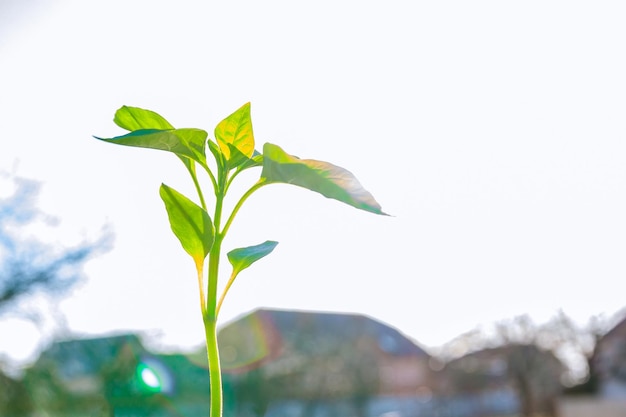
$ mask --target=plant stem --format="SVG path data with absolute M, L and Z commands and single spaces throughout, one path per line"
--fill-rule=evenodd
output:
M 219 265 L 223 235 L 219 232 L 220 227 L 224 196 L 224 188 L 226 181 L 226 174 L 220 170 L 218 173 L 218 182 L 215 191 L 216 198 L 215 205 L 215 211 L 213 220 L 215 232 L 214 242 L 209 253 L 208 272 L 208 285 L 206 297 L 206 307 L 203 318 L 205 330 L 205 335 L 209 370 L 210 388 L 210 417 L 222 417 L 223 400 L 222 393 L 222 385 L 220 363 L 217 335 L 217 312 L 216 308 L 217 298 L 217 289 L 219 270 Z
M 204 264 L 204 259 L 200 260 L 195 260 L 197 274 L 197 278 L 199 287 L 200 302 L 201 310 L 203 317 L 206 313 L 206 300 L 204 292 L 203 278 L 204 272 L 203 268 Z
M 197 192 L 201 203 L 201 207 L 206 211 L 207 208 L 206 205 L 202 191 L 197 178 L 197 176 L 195 172 L 191 173 L 192 179 Z
M 206 205 L 202 191 L 196 175 L 195 161 L 185 162 L 184 157 L 181 157 L 191 177 L 197 192 L 203 209 L 206 210 Z
M 234 208 L 226 222 L 223 230 L 222 231 L 222 235 L 226 234 L 234 218 L 241 207 L 250 195 L 263 186 L 269 183 L 263 178 L 261 178 L 244 194 L 236 204 Z
M 205 314 L 204 321 L 209 370 L 210 388 L 210 417 L 222 417 L 222 403 L 223 405 L 221 371 L 219 361 L 219 352 L 217 340 L 217 328 L 216 326 L 217 320 L 209 317 Z
M 219 315 L 219 312 L 222 304 L 228 291 L 232 285 L 236 276 L 237 275 L 235 270 L 233 270 L 233 272 L 230 277 L 220 298 L 217 304 L 216 311 L 216 315 Z
M 217 312 L 216 307 L 218 272 L 220 254 L 221 250 L 222 236 L 217 234 L 209 255 L 208 278 L 208 288 L 206 302 L 206 309 L 203 317 L 209 370 L 210 386 L 210 417 L 222 417 L 222 386 L 219 353 L 217 338 Z

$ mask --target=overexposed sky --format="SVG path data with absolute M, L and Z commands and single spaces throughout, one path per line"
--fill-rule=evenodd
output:
M 392 325 L 425 346 L 437 346 L 478 325 L 526 313 L 541 322 L 560 309 L 582 323 L 595 314 L 613 314 L 624 307 L 623 284 L 626 273 L 626 32 L 624 2 L 529 1 L 519 2 L 483 1 L 317 1 L 313 2 L 267 1 L 158 1 L 0 0 L 0 169 L 43 182 L 39 208 L 61 220 L 56 233 L 45 238 L 68 243 L 96 235 L 105 223 L 116 231 L 114 250 L 87 264 L 88 279 L 57 306 L 72 333 L 89 334 L 128 330 L 145 332 L 167 348 L 199 346 L 203 336 L 193 264 L 172 235 L 158 191 L 161 181 L 193 196 L 192 186 L 181 163 L 172 155 L 155 151 L 119 147 L 93 140 L 90 135 L 113 136 L 123 133 L 112 122 L 113 114 L 122 104 L 155 110 L 177 127 L 199 127 L 212 133 L 216 123 L 249 100 L 258 150 L 269 141 L 300 157 L 325 160 L 351 170 L 393 217 L 374 216 L 292 186 L 276 185 L 262 189 L 244 205 L 224 244 L 224 251 L 270 239 L 281 242 L 273 253 L 240 275 L 222 309 L 222 324 L 259 306 L 352 312 L 368 315 Z M 0 350 L 17 356 L 36 341 L 33 325 L 6 317 L 0 327 Z M 242 188 L 256 180 L 257 172 L 240 180 Z

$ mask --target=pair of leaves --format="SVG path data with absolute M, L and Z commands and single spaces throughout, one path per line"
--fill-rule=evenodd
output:
M 177 191 L 163 183 L 160 188 L 160 195 L 165 204 L 172 231 L 180 242 L 183 248 L 194 260 L 198 264 L 202 263 L 210 251 L 214 241 L 214 228 L 211 218 L 205 210 Z M 267 241 L 261 244 L 244 248 L 235 249 L 228 253 L 228 258 L 233 267 L 233 278 L 253 263 L 272 252 L 279 242 Z
M 172 152 L 182 157 L 187 157 L 206 166 L 206 147 L 208 134 L 205 130 L 190 128 L 176 129 L 163 117 L 154 111 L 128 106 L 123 106 L 115 112 L 114 121 L 117 125 L 129 131 L 128 134 L 112 138 L 97 138 L 103 141 L 122 145 L 156 149 Z M 214 131 L 218 146 L 211 149 L 219 163 L 222 158 L 233 168 L 246 163 L 251 166 L 258 165 L 258 161 L 254 162 L 253 158 L 255 151 L 250 109 L 250 103 L 246 103 L 240 108 L 217 125 Z
M 115 113 L 114 122 L 119 126 L 131 132 L 127 134 L 112 138 L 96 138 L 103 141 L 122 145 L 155 149 L 168 151 L 195 161 L 206 166 L 205 146 L 208 135 L 206 131 L 194 128 L 175 129 L 167 120 L 155 112 L 134 107 L 124 106 Z

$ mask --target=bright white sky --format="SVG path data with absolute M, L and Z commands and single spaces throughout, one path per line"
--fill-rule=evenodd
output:
M 526 313 L 543 322 L 560 309 L 582 323 L 595 314 L 613 314 L 625 306 L 626 246 L 626 4 L 620 1 L 583 2 L 573 1 L 384 1 L 176 1 L 0 0 L 0 169 L 43 182 L 39 208 L 61 220 L 53 240 L 69 244 L 96 234 L 108 222 L 117 234 L 113 250 L 87 265 L 88 280 L 59 305 L 70 331 L 85 335 L 128 330 L 146 332 L 167 348 L 199 346 L 203 336 L 193 264 L 172 235 L 157 190 L 161 182 L 194 195 L 181 162 L 167 153 L 114 146 L 91 139 L 91 135 L 115 136 L 123 132 L 112 123 L 114 111 L 124 104 L 156 110 L 177 127 L 199 127 L 212 133 L 215 124 L 247 101 L 251 101 L 257 148 L 269 141 L 300 157 L 325 160 L 350 169 L 393 217 L 376 216 L 294 187 L 278 185 L 262 189 L 247 202 L 225 243 L 225 251 L 271 239 L 281 243 L 272 254 L 241 274 L 223 306 L 221 323 L 261 306 L 363 313 L 390 324 L 425 346 L 438 346 L 476 326 Z M 0 325 L 0 350 L 21 358 L 37 343 L 35 327 L 9 316 Z

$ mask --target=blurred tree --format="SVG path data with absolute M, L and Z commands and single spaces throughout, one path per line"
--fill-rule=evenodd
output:
M 12 191 L 7 194 L 3 192 L 0 196 L 0 316 L 10 313 L 25 316 L 33 321 L 32 312 L 19 311 L 18 306 L 21 300 L 38 293 L 49 295 L 60 295 L 82 278 L 82 266 L 91 257 L 108 249 L 110 245 L 111 237 L 110 233 L 104 232 L 101 237 L 92 242 L 83 242 L 76 247 L 70 248 L 58 247 L 54 244 L 47 244 L 35 239 L 28 237 L 27 229 L 41 219 L 49 219 L 36 209 L 36 198 L 39 191 L 39 184 L 35 181 L 13 176 L 0 172 L 0 184 Z M 32 405 L 21 381 L 11 378 L 0 368 L 0 415 L 28 415 Z
M 82 269 L 85 262 L 91 257 L 110 248 L 111 235 L 106 231 L 94 242 L 84 242 L 73 248 L 60 248 L 53 244 L 48 244 L 29 237 L 25 231 L 39 220 L 47 218 L 36 209 L 36 199 L 40 186 L 38 182 L 18 177 L 11 177 L 1 174 L 4 178 L 0 178 L 13 187 L 13 192 L 5 198 L 0 198 L 0 315 L 12 310 L 20 300 L 36 292 L 52 295 L 58 295 L 66 291 L 82 277 Z
M 597 341 L 609 328 L 609 321 L 602 316 L 592 317 L 586 325 L 582 326 L 578 325 L 561 310 L 546 322 L 541 324 L 536 323 L 527 315 L 518 316 L 511 319 L 497 322 L 490 326 L 476 328 L 461 335 L 446 344 L 442 349 L 440 355 L 444 360 L 449 360 L 480 349 L 504 346 L 512 344 L 532 344 L 544 350 L 550 351 L 566 365 L 566 372 L 563 376 L 564 385 L 569 386 L 577 385 L 587 380 L 589 376 L 588 360 L 592 354 Z
M 515 388 L 520 401 L 522 416 L 530 415 L 540 407 L 542 411 L 553 412 L 545 394 L 557 395 L 563 388 L 583 383 L 589 380 L 589 360 L 598 339 L 606 330 L 606 321 L 599 317 L 592 318 L 586 326 L 579 326 L 561 310 L 554 317 L 544 324 L 535 324 L 527 314 L 508 320 L 497 322 L 490 327 L 475 329 L 460 336 L 447 344 L 442 351 L 442 356 L 448 361 L 473 352 L 498 348 L 498 352 L 504 355 L 506 376 Z M 554 361 L 558 360 L 566 367 L 562 368 Z

